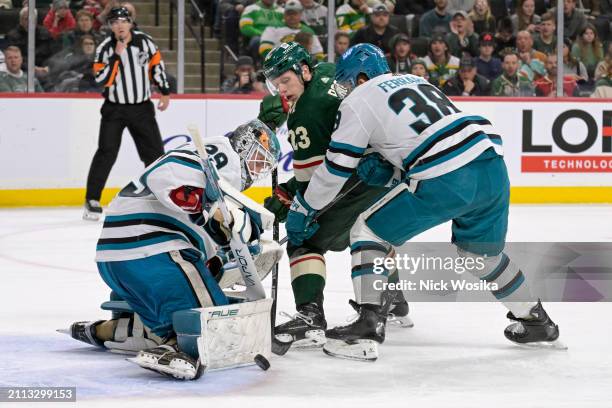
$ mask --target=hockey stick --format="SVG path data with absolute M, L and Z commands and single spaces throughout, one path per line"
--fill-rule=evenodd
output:
M 272 334 L 274 337 L 274 332 L 276 316 L 277 297 L 278 283 L 278 262 L 274 267 L 272 273 L 272 277 L 271 296 L 273 300 L 271 312 L 271 320 Z M 273 240 L 278 242 L 279 238 L 279 221 L 275 218 L 273 228 Z M 278 173 L 276 167 L 272 172 L 272 192 L 274 192 L 278 185 Z
M 188 129 L 200 158 L 203 171 L 206 177 L 218 198 L 218 207 L 222 214 L 224 227 L 233 232 L 230 241 L 230 247 L 240 269 L 246 288 L 246 300 L 249 301 L 262 299 L 266 297 L 265 291 L 258 274 L 247 244 L 242 241 L 232 229 L 229 224 L 231 217 L 229 210 L 225 201 L 224 194 L 219 185 L 220 179 L 213 162 L 209 157 L 204 146 L 198 128 L 191 125 Z M 272 332 L 271 341 L 271 351 L 278 355 L 283 355 L 288 351 L 291 346 L 291 342 L 282 342 L 275 337 L 273 332 L 274 324 L 271 325 Z M 276 264 L 276 278 L 278 274 L 277 271 L 278 266 Z M 276 299 L 274 298 L 273 308 Z
M 339 194 L 328 204 L 320 210 L 317 213 L 311 222 L 311 224 L 315 222 L 338 202 L 357 187 L 362 184 L 363 181 L 359 178 L 356 182 L 343 192 Z M 281 246 L 288 241 L 288 236 L 285 236 L 279 243 Z
M 207 181 L 207 188 L 211 188 L 214 195 L 218 197 L 216 203 L 223 217 L 223 224 L 226 229 L 231 232 L 230 247 L 235 259 L 240 266 L 240 271 L 245 281 L 247 301 L 252 301 L 262 299 L 266 297 L 265 291 L 258 274 L 252 257 L 248 249 L 248 245 L 239 238 L 238 232 L 233 231 L 229 221 L 233 218 L 226 204 L 224 193 L 219 186 L 219 176 L 213 162 L 209 157 L 204 146 L 198 128 L 191 125 L 188 129 L 192 137 L 193 142 L 200 157 L 201 166 Z M 210 216 L 214 216 L 211 212 Z

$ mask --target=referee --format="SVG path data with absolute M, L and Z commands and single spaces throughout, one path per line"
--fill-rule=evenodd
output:
M 150 37 L 142 32 L 134 30 L 130 14 L 126 7 L 115 7 L 109 13 L 107 19 L 113 33 L 101 43 L 97 49 L 93 67 L 97 84 L 104 87 L 103 94 L 105 101 L 101 109 L 101 121 L 99 135 L 98 148 L 93 158 L 88 175 L 84 219 L 98 220 L 103 211 L 99 201 L 101 194 L 119 151 L 123 131 L 127 127 L 134 140 L 140 158 L 147 167 L 164 153 L 162 138 L 155 117 L 155 110 L 151 99 L 151 79 L 155 82 L 161 92 L 158 109 L 163 112 L 169 105 L 169 87 L 161 55 L 157 47 Z

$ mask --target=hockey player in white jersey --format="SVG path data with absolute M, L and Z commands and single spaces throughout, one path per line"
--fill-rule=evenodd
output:
M 391 245 L 398 246 L 420 233 L 452 219 L 452 240 L 462 257 L 485 256 L 485 267 L 477 277 L 485 281 L 497 284 L 498 289 L 491 293 L 509 309 L 508 317 L 516 322 L 507 327 L 504 334 L 511 341 L 522 344 L 554 344 L 559 335 L 558 326 L 551 321 L 538 300 L 532 296 L 523 274 L 503 252 L 507 227 L 509 200 L 509 181 L 503 158 L 501 138 L 486 118 L 461 112 L 443 93 L 418 76 L 391 74 L 382 51 L 371 44 L 359 44 L 346 51 L 337 64 L 336 80 L 353 90 L 340 106 L 330 147 L 326 154 L 325 163 L 317 168 L 306 191 L 295 196 L 286 223 L 289 240 L 296 244 L 309 237 L 318 227 L 312 221 L 317 211 L 327 205 L 338 193 L 347 179 L 356 170 L 362 181 L 376 185 L 387 185 L 393 188 L 370 208 L 360 215 L 351 231 L 352 277 L 359 317 L 351 324 L 327 330 L 325 353 L 340 357 L 361 360 L 376 360 L 378 344 L 385 339 L 385 311 L 390 302 L 374 288 L 374 282 L 386 283 L 386 273 L 376 274 L 373 267 L 376 259 L 383 259 Z M 365 155 L 368 146 L 375 152 Z
M 200 364 L 177 350 L 176 335 L 173 325 L 173 314 L 178 311 L 226 305 L 231 301 L 219 285 L 224 271 L 218 255 L 220 248 L 228 247 L 230 240 L 236 233 L 256 256 L 261 251 L 260 238 L 264 222 L 270 225 L 273 218 L 269 213 L 269 220 L 262 221 L 263 215 L 240 203 L 240 196 L 228 203 L 231 214 L 231 232 L 224 227 L 220 213 L 216 208 L 219 199 L 203 171 L 204 165 L 192 144 L 185 144 L 167 153 L 149 166 L 135 179 L 122 189 L 109 205 L 96 251 L 96 260 L 100 276 L 112 290 L 115 298 L 127 302 L 126 310 L 110 309 L 115 312 L 112 320 L 73 323 L 68 332 L 75 339 L 119 352 L 137 352 L 144 349 L 152 350 L 139 353 L 139 358 L 158 365 L 165 363 L 162 372 L 181 378 L 191 379 L 197 376 Z M 259 120 L 251 120 L 226 136 L 206 138 L 206 151 L 220 175 L 238 191 L 246 189 L 256 180 L 269 174 L 276 165 L 280 154 L 280 145 L 274 133 Z M 178 371 L 167 367 L 172 364 L 178 365 Z M 281 249 L 277 247 L 274 254 L 283 254 Z

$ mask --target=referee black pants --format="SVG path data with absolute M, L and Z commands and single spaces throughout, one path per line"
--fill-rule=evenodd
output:
M 154 104 L 150 100 L 139 104 L 117 104 L 105 101 L 101 109 L 101 121 L 99 135 L 98 148 L 93 158 L 88 175 L 86 196 L 86 200 L 99 200 L 113 165 L 115 162 L 120 148 L 123 130 L 127 127 L 134 140 L 140 158 L 147 167 L 164 153 L 162 138 L 155 117 Z

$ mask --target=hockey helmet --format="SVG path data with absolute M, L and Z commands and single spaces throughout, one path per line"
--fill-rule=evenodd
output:
M 336 81 L 345 87 L 350 91 L 357 86 L 357 79 L 360 74 L 364 74 L 370 79 L 391 72 L 383 51 L 379 48 L 371 44 L 363 43 L 349 48 L 341 57 L 336 66 L 336 73 L 335 77 Z
M 280 144 L 275 134 L 271 129 L 258 119 L 254 119 L 239 126 L 232 132 L 228 134 L 229 140 L 233 150 L 238 154 L 241 160 L 242 173 L 241 174 L 243 190 L 251 186 L 254 182 L 267 176 L 277 165 L 281 155 L 281 149 Z
M 298 77 L 302 78 L 302 64 L 305 64 L 312 69 L 313 65 L 311 57 L 307 50 L 301 45 L 296 42 L 289 42 L 280 44 L 268 53 L 263 63 L 263 71 L 266 78 L 266 83 L 271 93 L 276 94 L 278 89 L 273 85 L 272 81 L 284 73 L 290 70 L 294 71 Z

